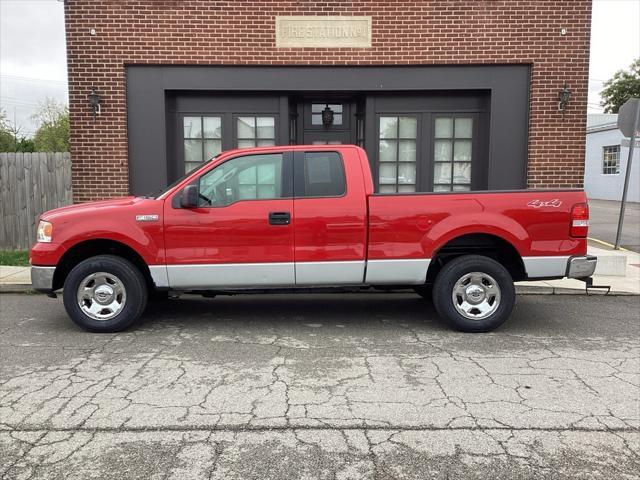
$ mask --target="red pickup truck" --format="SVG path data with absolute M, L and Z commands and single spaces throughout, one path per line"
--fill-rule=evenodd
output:
M 279 290 L 306 291 L 318 287 L 340 290 L 369 289 L 390 290 L 411 288 L 424 297 L 432 297 L 438 313 L 460 331 L 477 332 L 493 330 L 508 318 L 515 302 L 514 281 L 569 277 L 587 279 L 593 274 L 597 258 L 586 255 L 589 211 L 583 190 L 490 191 L 400 194 L 376 194 L 366 153 L 356 146 L 320 146 L 259 147 L 225 152 L 192 171 L 157 196 L 124 198 L 69 206 L 44 213 L 39 220 L 37 240 L 30 253 L 33 289 L 53 295 L 62 287 L 64 305 L 71 319 L 89 331 L 116 332 L 129 327 L 142 313 L 149 297 L 166 297 L 168 290 L 213 296 L 217 294 Z

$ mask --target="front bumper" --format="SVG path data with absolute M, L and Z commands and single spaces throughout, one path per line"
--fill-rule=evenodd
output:
M 591 277 L 595 272 L 597 261 L 597 256 L 588 255 L 586 256 L 572 257 L 568 259 L 566 277 L 571 278 L 584 278 Z
M 31 266 L 31 278 L 32 288 L 37 291 L 45 293 L 49 293 L 53 291 L 53 280 L 55 271 L 55 267 L 45 266 Z

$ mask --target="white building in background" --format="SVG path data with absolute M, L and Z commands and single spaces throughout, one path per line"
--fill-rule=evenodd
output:
M 589 199 L 621 200 L 627 163 L 629 148 L 621 146 L 624 137 L 617 127 L 617 114 L 589 114 L 587 120 L 586 151 L 584 182 L 585 190 Z M 635 147 L 627 199 L 632 202 L 640 202 L 640 148 Z

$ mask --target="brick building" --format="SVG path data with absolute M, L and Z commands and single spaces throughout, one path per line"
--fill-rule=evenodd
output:
M 314 143 L 357 143 L 369 153 L 378 192 L 438 191 L 538 187 L 581 187 L 583 178 L 591 0 L 256 1 L 179 0 L 65 0 L 74 196 L 76 201 L 150 192 L 179 178 L 188 169 L 222 150 L 251 145 Z M 565 85 L 571 93 L 562 113 L 559 109 L 559 95 Z M 94 116 L 90 95 L 94 89 L 99 98 L 100 110 Z

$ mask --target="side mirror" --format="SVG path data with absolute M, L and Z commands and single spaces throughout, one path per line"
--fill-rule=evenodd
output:
M 197 208 L 199 205 L 198 196 L 199 198 L 198 191 L 198 185 L 188 185 L 182 190 L 181 203 L 181 208 Z

